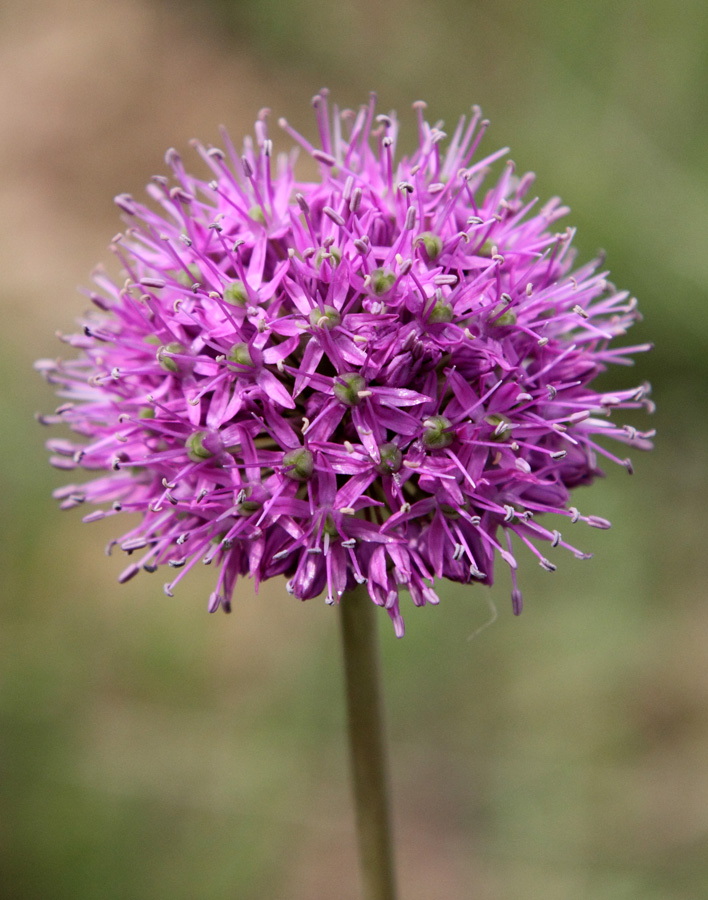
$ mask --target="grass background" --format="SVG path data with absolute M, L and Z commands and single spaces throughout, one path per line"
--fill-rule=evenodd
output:
M 119 560 L 102 556 L 111 523 L 81 526 L 78 514 L 60 514 L 49 496 L 62 477 L 48 467 L 34 411 L 53 409 L 53 396 L 31 370 L 33 358 L 60 353 L 53 331 L 70 330 L 84 303 L 73 287 L 83 283 L 121 223 L 110 199 L 121 190 L 139 194 L 171 144 L 189 154 L 189 137 L 216 140 L 220 121 L 239 137 L 265 104 L 311 134 L 309 97 L 325 83 L 341 105 L 358 105 L 372 88 L 410 124 L 412 100 L 426 98 L 430 116 L 451 123 L 474 102 L 492 119 L 486 149 L 508 144 L 520 170 L 535 170 L 540 197 L 559 194 L 571 205 L 581 259 L 606 247 L 613 279 L 636 293 L 646 318 L 631 338 L 656 341 L 656 351 L 608 378 L 615 385 L 655 382 L 657 449 L 635 457 L 635 478 L 619 470 L 577 498 L 581 509 L 613 519 L 612 532 L 583 531 L 581 545 L 597 555 L 589 562 L 565 559 L 554 576 L 522 565 L 526 610 L 514 620 L 503 576 L 491 592 L 450 587 L 438 609 L 406 609 L 407 637 L 397 643 L 386 620 L 382 633 L 402 900 L 577 900 L 696 900 L 708 880 L 708 608 L 705 585 L 707 298 L 708 179 L 706 173 L 708 19 L 702 2 L 463 2 L 264 0 L 164 3 L 123 0 L 104 5 L 72 0 L 11 0 L 0 10 L 0 250 L 2 315 L 0 610 L 0 896 L 9 900 L 114 898 L 352 900 L 358 896 L 353 826 L 350 808 L 336 617 L 321 603 L 297 604 L 275 583 L 254 597 L 244 583 L 231 618 L 205 616 L 210 572 L 191 575 L 171 601 L 147 576 L 118 587 Z M 489 615 L 489 598 L 500 608 L 497 623 L 471 639 Z

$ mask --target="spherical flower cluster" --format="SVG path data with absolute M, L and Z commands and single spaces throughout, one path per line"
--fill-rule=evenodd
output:
M 55 492 L 63 508 L 99 503 L 84 522 L 135 511 L 141 520 L 114 543 L 135 557 L 119 579 L 169 566 L 167 593 L 200 561 L 219 570 L 207 608 L 229 610 L 237 577 L 249 574 L 256 582 L 283 574 L 288 592 L 303 600 L 323 593 L 330 604 L 358 584 L 366 584 L 372 601 L 388 610 L 398 636 L 404 634 L 398 591 L 408 589 L 415 605 L 438 602 L 433 579 L 491 583 L 497 558 L 512 568 L 514 612 L 521 611 L 514 545 L 527 548 L 548 571 L 555 568 L 537 544 L 585 555 L 536 518 L 546 512 L 605 529 L 610 523 L 569 506 L 569 489 L 598 477 L 597 454 L 632 468 L 597 442 L 606 437 L 643 449 L 651 435 L 609 421 L 612 410 L 650 406 L 647 386 L 610 393 L 593 390 L 590 382 L 610 363 L 628 364 L 644 346 L 610 348 L 638 316 L 635 300 L 609 283 L 597 260 L 573 270 L 570 228 L 558 233 L 552 226 L 568 211 L 556 197 L 540 207 L 529 193 L 534 176 L 517 177 L 510 162 L 488 187 L 484 179 L 506 150 L 475 158 L 487 124 L 476 107 L 450 137 L 424 120 L 424 104 L 417 103 L 418 147 L 396 162 L 397 120 L 375 112 L 375 98 L 357 111 L 328 112 L 326 91 L 313 98 L 322 147 L 315 148 L 283 119 L 279 123 L 313 159 L 320 179 L 301 183 L 295 175 L 295 153 L 274 157 L 264 109 L 240 154 L 224 133 L 224 150 L 194 143 L 213 180 L 190 176 L 175 149 L 165 156 L 175 182 L 158 175 L 148 187 L 152 209 L 123 194 L 115 198 L 129 226 L 111 244 L 124 269 L 119 284 L 99 270 L 91 298 L 97 309 L 66 342 L 81 351 L 80 358 L 37 363 L 65 401 L 44 423 L 64 422 L 84 440 L 50 440 L 55 466 L 96 476 Z

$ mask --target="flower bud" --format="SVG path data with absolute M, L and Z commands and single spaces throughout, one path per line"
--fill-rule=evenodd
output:
M 373 291 L 376 296 L 380 296 L 388 292 L 393 285 L 396 279 L 395 274 L 389 270 L 378 268 L 372 271 L 371 276 L 371 286 Z
M 244 308 L 248 303 L 249 297 L 242 280 L 236 280 L 224 289 L 223 296 L 224 301 L 231 305 Z
M 425 430 L 422 437 L 423 444 L 430 449 L 442 449 L 450 445 L 454 439 L 454 434 L 447 429 L 453 428 L 450 420 L 444 416 L 440 415 L 436 415 L 426 419 L 423 424 Z
M 380 462 L 376 467 L 377 472 L 383 475 L 392 474 L 396 473 L 401 469 L 403 456 L 399 448 L 394 443 L 386 443 L 379 447 L 380 458 Z
M 310 324 L 314 327 L 325 328 L 329 330 L 337 326 L 341 323 L 341 315 L 335 308 L 329 305 L 325 305 L 322 311 L 318 306 L 312 309 L 309 316 Z
M 244 342 L 240 342 L 233 345 L 228 356 L 229 361 L 233 362 L 239 365 L 252 367 L 254 364 L 250 354 L 249 345 Z
M 295 481 L 304 482 L 308 480 L 312 477 L 314 470 L 314 458 L 312 453 L 307 448 L 299 447 L 285 453 L 283 457 L 283 471 L 285 475 Z
M 441 237 L 433 232 L 428 231 L 419 235 L 416 239 L 415 244 L 418 245 L 422 244 L 426 254 L 430 262 L 435 261 L 442 251 L 443 245 Z
M 184 346 L 177 342 L 171 342 L 167 344 L 160 346 L 157 351 L 156 357 L 162 369 L 170 373 L 174 374 L 179 371 L 179 366 L 178 361 L 165 354 L 180 354 L 185 352 Z
M 208 437 L 208 432 L 204 431 L 197 431 L 188 437 L 185 444 L 189 458 L 194 462 L 200 462 L 213 457 L 214 453 L 206 447 L 204 442 Z
M 334 385 L 334 395 L 339 401 L 348 406 L 356 406 L 361 402 L 361 398 L 357 394 L 365 388 L 365 381 L 362 376 L 356 373 L 347 373 L 336 377 Z

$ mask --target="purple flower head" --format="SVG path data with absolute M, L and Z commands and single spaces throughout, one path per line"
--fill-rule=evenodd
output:
M 461 118 L 451 137 L 426 121 L 418 103 L 418 149 L 396 162 L 396 117 L 376 114 L 374 97 L 361 110 L 329 113 L 324 90 L 314 101 L 322 148 L 315 148 L 282 119 L 279 123 L 320 167 L 317 182 L 297 181 L 294 154 L 274 156 L 264 109 L 240 155 L 224 133 L 224 150 L 194 143 L 213 180 L 190 176 L 175 149 L 165 156 L 174 178 L 154 177 L 148 188 L 151 208 L 124 194 L 116 198 L 128 227 L 111 245 L 124 270 L 118 282 L 98 271 L 92 300 L 97 309 L 66 342 L 80 351 L 78 359 L 37 363 L 64 401 L 44 423 L 65 422 L 82 440 L 50 440 L 53 465 L 88 471 L 94 478 L 56 491 L 63 508 L 97 503 L 84 522 L 136 511 L 140 522 L 114 542 L 134 558 L 118 579 L 168 566 L 168 596 L 193 565 L 212 564 L 218 573 L 208 610 L 229 609 L 238 576 L 261 580 L 284 574 L 288 591 L 303 600 L 323 593 L 331 604 L 357 584 L 366 584 L 373 602 L 387 609 L 398 636 L 404 634 L 398 592 L 406 587 L 416 605 L 438 602 L 434 578 L 491 584 L 497 559 L 512 568 L 514 613 L 521 610 L 514 549 L 526 547 L 548 571 L 556 567 L 544 554 L 559 546 L 586 555 L 538 520 L 546 511 L 604 529 L 610 523 L 569 506 L 569 489 L 598 477 L 598 454 L 632 469 L 597 440 L 607 438 L 648 449 L 651 435 L 610 421 L 612 410 L 651 407 L 647 385 L 610 394 L 592 389 L 591 381 L 611 363 L 627 364 L 646 346 L 610 347 L 638 317 L 635 300 L 609 283 L 598 259 L 573 270 L 572 231 L 553 228 L 568 211 L 556 197 L 542 206 L 529 193 L 534 176 L 518 177 L 508 162 L 495 182 L 484 184 L 491 167 L 507 150 L 476 157 L 487 124 L 476 107 L 469 121 Z

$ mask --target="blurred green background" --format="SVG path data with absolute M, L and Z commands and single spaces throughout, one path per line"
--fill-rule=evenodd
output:
M 117 586 L 121 561 L 102 556 L 111 528 L 81 525 L 78 513 L 60 514 L 49 494 L 63 478 L 48 466 L 35 410 L 52 410 L 53 394 L 30 369 L 33 358 L 61 353 L 53 331 L 70 330 L 85 304 L 76 292 L 121 224 L 110 199 L 120 191 L 140 192 L 171 144 L 190 158 L 188 139 L 217 140 L 219 122 L 241 137 L 264 104 L 312 135 L 309 99 L 325 83 L 341 106 L 362 103 L 372 88 L 411 125 L 410 102 L 426 98 L 430 117 L 451 123 L 476 102 L 493 122 L 484 147 L 509 145 L 520 171 L 535 170 L 542 199 L 558 193 L 571 207 L 581 259 L 604 246 L 615 283 L 636 293 L 646 317 L 631 339 L 657 343 L 634 370 L 616 369 L 607 384 L 626 386 L 650 379 L 656 392 L 658 437 L 656 452 L 636 455 L 634 479 L 619 469 L 577 499 L 584 511 L 613 519 L 612 532 L 583 531 L 582 546 L 597 555 L 586 563 L 566 557 L 553 577 L 527 561 L 521 572 L 527 609 L 514 620 L 503 575 L 493 590 L 446 588 L 440 608 L 416 610 L 404 600 L 408 635 L 397 643 L 386 618 L 382 627 L 401 900 L 696 900 L 708 884 L 708 609 L 704 584 L 707 435 L 708 178 L 706 174 L 708 18 L 703 0 L 668 2 L 477 2 L 262 0 L 195 2 L 8 0 L 0 11 L 0 184 L 3 341 L 2 384 L 0 707 L 0 896 L 8 900 L 254 898 L 265 900 L 356 900 L 358 879 L 350 805 L 336 617 L 320 602 L 298 604 L 272 583 L 256 598 L 244 583 L 231 618 L 207 616 L 208 571 L 188 578 L 172 601 L 148 577 Z M 470 639 L 489 617 L 489 598 L 500 609 L 497 623 Z

